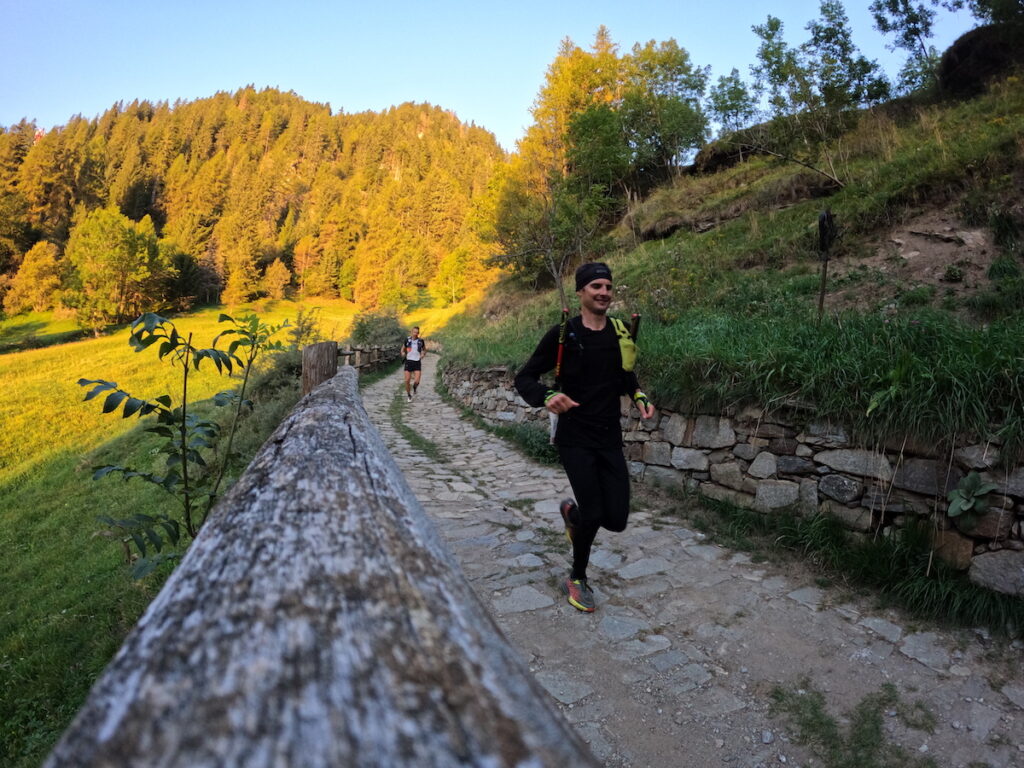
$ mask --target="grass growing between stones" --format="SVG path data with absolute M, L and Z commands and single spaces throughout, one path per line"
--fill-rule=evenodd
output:
M 796 689 L 774 688 L 771 694 L 773 712 L 787 716 L 796 731 L 796 742 L 807 746 L 829 768 L 934 768 L 937 764 L 930 758 L 920 758 L 889 742 L 885 734 L 884 718 L 890 713 L 906 727 L 932 733 L 936 723 L 935 716 L 920 702 L 908 705 L 901 701 L 894 685 L 886 683 L 878 692 L 866 696 L 843 717 L 844 729 L 837 718 L 828 713 L 823 694 L 811 687 L 808 680 L 803 680 Z
M 550 550 L 560 550 L 565 548 L 571 546 L 566 537 L 564 529 L 555 529 L 542 525 L 538 525 L 535 530 L 540 539 L 541 544 L 546 548 Z
M 507 506 L 517 509 L 522 512 L 532 509 L 538 500 L 533 498 L 520 498 L 518 499 L 511 499 L 504 502 Z
M 412 404 L 408 402 L 403 388 L 397 388 L 388 409 L 389 417 L 394 427 L 405 440 L 416 450 L 432 461 L 440 463 L 448 463 L 447 457 L 437 444 L 422 436 L 406 424 L 406 419 L 413 415 Z
M 795 556 L 819 570 L 819 576 L 838 586 L 848 586 L 875 591 L 884 603 L 900 608 L 917 618 L 964 627 L 986 626 L 999 635 L 1013 638 L 1024 635 L 1024 601 L 977 586 L 934 556 L 930 546 L 930 530 L 926 524 L 905 527 L 892 536 L 867 541 L 853 540 L 836 519 L 821 515 L 803 517 L 782 513 L 766 515 L 702 497 L 700 509 L 695 510 L 692 504 L 678 505 L 677 510 L 697 528 L 722 545 L 767 557 L 786 558 Z

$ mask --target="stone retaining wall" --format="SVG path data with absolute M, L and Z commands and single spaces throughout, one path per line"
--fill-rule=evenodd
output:
M 705 496 L 766 513 L 793 508 L 805 514 L 821 512 L 839 519 L 855 536 L 883 536 L 917 518 L 934 519 L 936 554 L 957 568 L 967 570 L 974 583 L 1024 598 L 1024 466 L 997 469 L 998 446 L 993 444 L 958 444 L 950 455 L 938 456 L 932 446 L 919 445 L 910 439 L 872 448 L 855 445 L 841 426 L 817 422 L 811 417 L 767 415 L 761 409 L 747 408 L 731 416 L 682 414 L 664 410 L 645 423 L 624 397 L 622 420 L 626 455 L 634 480 L 698 491 Z M 455 399 L 492 423 L 535 423 L 547 428 L 547 411 L 527 406 L 512 388 L 512 377 L 505 368 L 471 369 L 446 365 L 441 373 L 444 384 Z M 988 495 L 989 511 L 970 529 L 959 519 L 947 517 L 947 494 L 973 469 L 998 488 Z

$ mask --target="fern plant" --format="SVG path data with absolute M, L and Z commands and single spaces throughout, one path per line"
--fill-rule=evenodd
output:
M 218 320 L 234 326 L 218 334 L 209 348 L 197 348 L 192 343 L 192 335 L 182 336 L 171 321 L 153 313 L 145 313 L 132 323 L 129 344 L 137 353 L 157 345 L 158 358 L 181 368 L 181 403 L 175 407 L 169 393 L 147 400 L 134 397 L 112 381 L 80 379 L 78 385 L 91 387 L 84 399 L 88 401 L 106 392 L 102 412 L 110 413 L 121 409 L 122 418 L 154 414 L 156 422 L 145 430 L 164 438 L 158 452 L 166 455 L 163 471 L 148 472 L 118 465 L 106 465 L 94 468 L 93 480 L 119 474 L 125 481 L 138 478 L 162 488 L 177 499 L 180 505 L 180 516 L 137 514 L 120 521 L 103 515 L 100 520 L 108 526 L 108 535 L 120 539 L 130 562 L 132 543 L 138 551 L 132 573 L 137 579 L 153 571 L 160 563 L 180 557 L 179 544 L 186 538 L 193 539 L 216 501 L 226 469 L 232 458 L 232 443 L 243 408 L 252 408 L 252 403 L 244 397 L 252 365 L 262 352 L 283 349 L 282 343 L 270 341 L 271 337 L 289 324 L 266 325 L 253 314 L 237 319 L 222 313 Z M 231 373 L 237 368 L 245 370 L 240 390 L 220 392 L 213 398 L 216 406 L 234 406 L 228 440 L 216 476 L 209 472 L 204 452 L 214 451 L 222 430 L 217 422 L 199 417 L 190 407 L 188 386 L 190 370 L 198 370 L 203 360 L 210 360 L 221 373 Z M 225 349 L 217 349 L 217 343 L 224 337 L 232 338 Z

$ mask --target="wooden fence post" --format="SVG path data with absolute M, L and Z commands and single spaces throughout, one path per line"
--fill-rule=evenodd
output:
M 324 341 L 303 348 L 302 357 L 302 396 L 308 395 L 316 386 L 335 376 L 338 370 L 338 346 L 336 341 Z

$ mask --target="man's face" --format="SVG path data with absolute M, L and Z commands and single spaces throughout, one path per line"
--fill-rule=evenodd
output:
M 613 288 L 611 281 L 604 278 L 599 278 L 585 285 L 578 293 L 580 300 L 581 306 L 596 314 L 605 314 L 612 300 Z
M 411 331 L 411 337 L 414 339 L 418 338 L 419 333 L 419 329 L 414 327 Z

